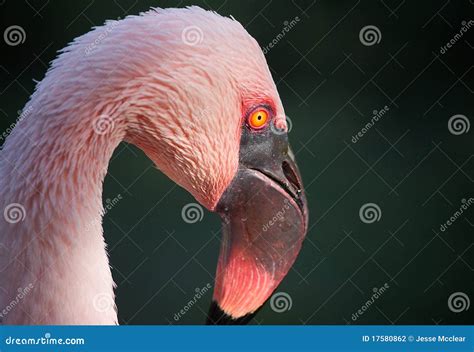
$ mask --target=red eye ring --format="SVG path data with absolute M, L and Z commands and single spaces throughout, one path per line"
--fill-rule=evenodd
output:
M 270 118 L 270 114 L 268 110 L 262 107 L 259 108 L 255 110 L 256 111 L 251 112 L 247 119 L 247 122 L 250 127 L 251 128 L 255 130 L 259 130 L 265 127 L 267 124 Z

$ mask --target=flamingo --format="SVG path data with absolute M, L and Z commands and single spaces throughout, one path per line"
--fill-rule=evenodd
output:
M 291 268 L 299 252 L 307 230 L 308 214 L 301 178 L 288 142 L 286 118 L 283 107 L 263 54 L 257 43 L 237 21 L 197 7 L 178 9 L 154 9 L 116 21 L 110 21 L 77 38 L 60 52 L 24 107 L 27 116 L 19 121 L 7 139 L 0 154 L 0 208 L 4 216 L 0 218 L 0 307 L 6 307 L 24 289 L 18 304 L 2 314 L 3 324 L 118 324 L 113 282 L 102 230 L 102 185 L 113 150 L 123 141 L 133 144 L 142 150 L 161 171 L 191 194 L 205 208 L 220 215 L 223 221 L 222 242 L 217 266 L 212 305 L 207 319 L 209 324 L 245 324 L 267 300 Z

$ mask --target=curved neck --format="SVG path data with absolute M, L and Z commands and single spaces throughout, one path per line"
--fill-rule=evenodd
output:
M 11 205 L 20 206 L 20 221 L 7 221 L 0 214 L 0 309 L 16 299 L 19 290 L 33 284 L 33 289 L 4 317 L 0 316 L 4 322 L 22 324 L 111 324 L 117 321 L 113 298 L 113 284 L 101 228 L 102 200 L 102 185 L 110 158 L 120 141 L 127 140 L 141 149 L 163 173 L 188 191 L 205 207 L 212 211 L 237 171 L 240 144 L 242 106 L 251 106 L 261 99 L 279 101 L 263 55 L 258 46 L 239 23 L 196 8 L 152 11 L 118 21 L 110 21 L 77 38 L 57 56 L 25 108 L 28 113 L 16 126 L 0 153 L 0 213 Z M 188 28 L 206 29 L 203 44 L 190 44 L 182 35 Z
M 114 302 L 113 283 L 102 233 L 102 185 L 112 153 L 126 134 L 126 123 L 122 120 L 108 120 L 104 114 L 99 117 L 72 111 L 51 115 L 42 107 L 47 102 L 34 96 L 24 111 L 30 112 L 15 128 L 0 153 L 0 188 L 5 191 L 0 200 L 0 208 L 6 212 L 0 220 L 0 307 L 9 307 L 7 311 L 0 311 L 0 319 L 6 324 L 117 324 L 117 316 Z M 18 300 L 19 290 L 30 288 L 12 308 L 11 303 Z

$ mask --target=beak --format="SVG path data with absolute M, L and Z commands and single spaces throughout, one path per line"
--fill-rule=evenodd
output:
M 240 155 L 240 165 L 235 177 L 221 198 L 216 208 L 223 220 L 223 238 L 218 263 L 213 301 L 206 324 L 246 324 L 271 295 L 291 268 L 299 252 L 307 230 L 308 216 L 307 205 L 300 175 L 288 142 L 286 133 L 276 133 L 272 128 L 261 134 L 246 130 L 242 133 Z

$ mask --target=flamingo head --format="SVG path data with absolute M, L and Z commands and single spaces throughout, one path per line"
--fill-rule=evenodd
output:
M 135 101 L 136 121 L 129 129 L 127 139 L 142 148 L 161 170 L 177 183 L 186 189 L 205 207 L 220 214 L 223 221 L 223 237 L 217 269 L 212 306 L 208 319 L 209 323 L 242 323 L 263 305 L 291 268 L 300 250 L 307 228 L 308 213 L 301 178 L 288 140 L 286 115 L 265 58 L 258 44 L 237 21 L 193 7 L 186 9 L 158 10 L 147 16 L 147 25 L 135 17 L 126 20 L 136 28 L 145 28 L 147 36 L 134 38 L 145 43 L 147 50 L 128 50 L 125 61 L 130 60 L 129 69 L 137 66 L 136 61 L 140 58 L 147 61 L 146 84 L 139 83 L 145 89 Z M 129 39 L 132 34 L 122 34 Z

